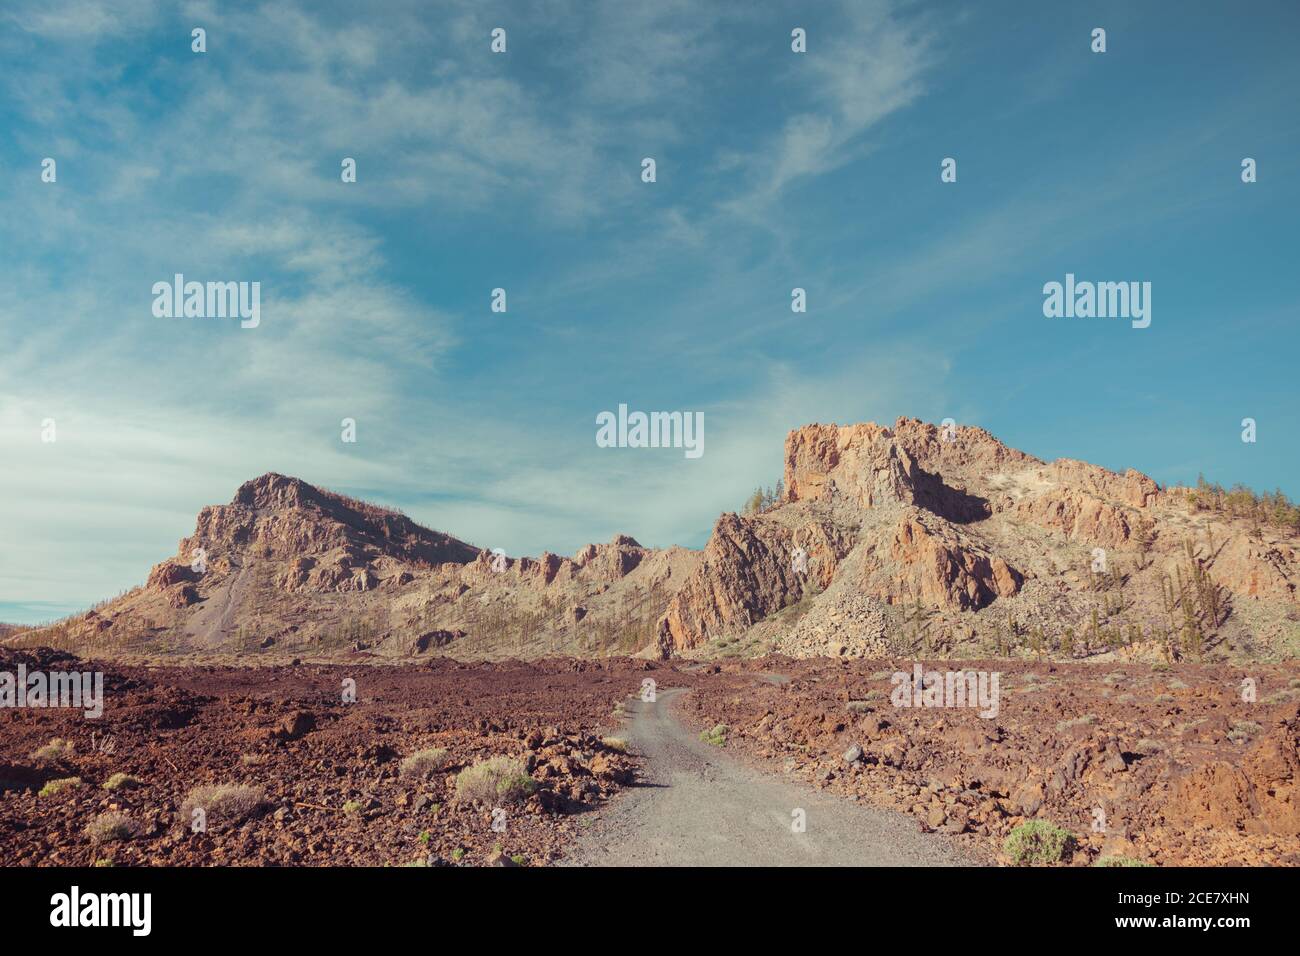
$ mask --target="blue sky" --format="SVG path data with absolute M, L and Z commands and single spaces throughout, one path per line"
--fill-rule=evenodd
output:
M 189 532 L 201 505 L 228 501 L 241 481 L 272 470 L 401 507 L 422 523 L 510 553 L 566 552 L 625 531 L 647 544 L 702 546 L 717 515 L 780 476 L 785 432 L 807 422 L 956 418 L 1042 458 L 1074 457 L 1176 483 L 1207 477 L 1297 494 L 1297 212 L 1300 208 L 1300 62 L 1293 54 L 1300 13 L 1295 3 L 843 4 L 603 3 L 166 3 L 140 0 L 17 1 L 0 10 L 0 542 L 0 620 L 44 620 L 134 585 Z M 179 272 L 193 279 L 262 282 L 262 325 L 153 317 L 151 286 Z M 705 455 L 690 461 L 678 450 L 596 448 L 595 415 L 618 407 L 704 412 Z M 1152 282 L 1152 323 L 1043 317 L 1042 286 L 1070 272 L 1082 279 Z M 807 289 L 808 313 L 790 312 L 791 288 Z M 958 182 L 940 183 L 942 158 L 957 158 Z M 1257 159 L 1258 183 L 1241 183 L 1241 158 Z M 808 53 L 790 52 L 792 28 L 807 29 Z M 490 53 L 490 31 L 507 29 L 507 53 Z M 357 159 L 358 182 L 340 182 L 342 158 Z M 488 309 L 494 287 L 507 289 L 508 313 Z M 1107 29 L 1107 53 L 1090 52 L 1092 28 Z M 207 53 L 190 52 L 193 27 L 207 29 Z M 340 442 L 342 418 L 357 420 L 357 443 Z M 1258 442 L 1239 440 L 1245 416 L 1258 420 Z M 41 182 L 42 158 L 57 160 L 57 183 Z M 645 156 L 657 160 L 657 183 L 639 180 Z M 41 442 L 44 419 L 56 420 L 57 441 Z

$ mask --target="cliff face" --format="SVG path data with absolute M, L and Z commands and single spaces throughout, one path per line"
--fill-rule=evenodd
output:
M 1115 632 L 1149 641 L 1187 623 L 1183 605 L 1194 606 L 1201 640 L 1226 644 L 1243 635 L 1231 620 L 1234 597 L 1272 601 L 1270 628 L 1294 612 L 1300 569 L 1293 546 L 1285 541 L 1252 538 L 1244 524 L 1189 514 L 1184 498 L 1133 470 L 1120 474 L 1080 461 L 1062 459 L 1049 464 L 1005 445 L 980 428 L 945 428 L 903 418 L 894 425 L 810 425 L 790 432 L 785 445 L 784 499 L 760 515 L 726 515 L 719 521 L 693 575 L 673 596 L 658 633 L 661 653 L 678 655 L 720 641 L 795 654 L 858 655 L 912 649 L 954 650 L 962 644 L 1028 640 L 1039 627 L 1049 646 L 1069 628 L 1087 642 L 1116 644 Z M 795 541 L 803 542 L 806 573 L 796 572 Z

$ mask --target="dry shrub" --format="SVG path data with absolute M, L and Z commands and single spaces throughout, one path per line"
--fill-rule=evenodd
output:
M 255 786 L 228 784 L 198 786 L 190 791 L 180 810 L 182 821 L 188 825 L 193 818 L 193 810 L 200 809 L 204 810 L 206 827 L 211 830 L 234 826 L 262 812 L 268 806 L 263 789 Z
M 479 801 L 488 804 L 502 805 L 523 800 L 536 789 L 536 783 L 527 773 L 523 761 L 505 756 L 495 756 L 465 769 L 456 777 L 456 793 L 458 801 L 465 803 Z
M 141 828 L 139 824 L 126 814 L 119 812 L 107 812 L 96 816 L 86 828 L 86 834 L 95 845 L 132 839 L 140 834 Z
M 403 776 L 416 777 L 427 777 L 433 773 L 446 768 L 449 762 L 447 750 L 443 748 L 427 748 L 416 752 L 402 760 L 400 767 L 400 771 Z

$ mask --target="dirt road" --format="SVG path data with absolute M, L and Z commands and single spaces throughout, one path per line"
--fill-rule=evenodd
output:
M 565 854 L 565 865 L 691 866 L 876 865 L 970 865 L 952 843 L 941 836 L 918 833 L 916 823 L 905 815 L 868 808 L 753 770 L 687 731 L 671 713 L 672 701 L 687 690 L 661 691 L 656 703 L 630 703 L 626 733 L 631 749 L 644 758 L 645 770 L 641 785 L 623 794 L 597 816 L 575 846 Z M 798 809 L 804 811 L 804 832 L 794 832 Z

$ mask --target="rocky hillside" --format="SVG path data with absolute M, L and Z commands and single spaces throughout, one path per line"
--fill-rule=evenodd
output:
M 7 643 L 163 653 L 168 651 L 331 654 L 364 651 L 397 657 L 429 654 L 480 657 L 649 653 L 670 657 L 781 653 L 791 656 L 1026 656 L 1074 659 L 1106 657 L 1169 658 L 1300 657 L 1300 561 L 1295 533 L 1210 510 L 1187 489 L 1164 489 L 1135 470 L 1121 474 L 1068 458 L 1048 463 L 1007 447 L 981 428 L 942 429 L 902 418 L 894 425 L 809 425 L 787 436 L 782 497 L 760 513 L 721 515 L 703 551 L 647 549 L 624 535 L 566 557 L 545 553 L 535 559 L 499 556 L 419 525 L 395 512 L 324 491 L 295 478 L 270 473 L 243 485 L 229 504 L 205 508 L 176 555 L 153 568 L 146 585 L 77 618 L 9 638 Z
M 1007 447 L 981 428 L 941 429 L 902 418 L 893 427 L 813 425 L 792 432 L 786 439 L 783 498 L 760 514 L 721 516 L 694 572 L 670 601 L 657 638 L 664 654 L 780 652 L 794 656 L 882 656 L 902 654 L 1027 654 L 1073 659 L 1107 654 L 1174 658 L 1205 655 L 1294 656 L 1300 651 L 1299 560 L 1295 535 L 1193 508 L 1186 489 L 1164 489 L 1135 470 L 1120 474 L 1076 460 L 1045 462 Z
M 180 542 L 177 554 L 153 567 L 144 586 L 81 616 L 13 640 L 24 647 L 45 644 L 88 650 L 153 653 L 285 651 L 316 656 L 361 651 L 399 657 L 442 652 L 473 657 L 533 657 L 552 654 L 630 653 L 653 644 L 655 628 L 670 595 L 698 560 L 692 551 L 644 549 L 629 536 L 589 545 L 570 558 L 546 553 L 535 559 L 501 556 L 420 526 L 402 514 L 319 489 L 295 478 L 269 473 L 240 487 L 229 505 L 206 507 L 199 514 L 194 534 Z

